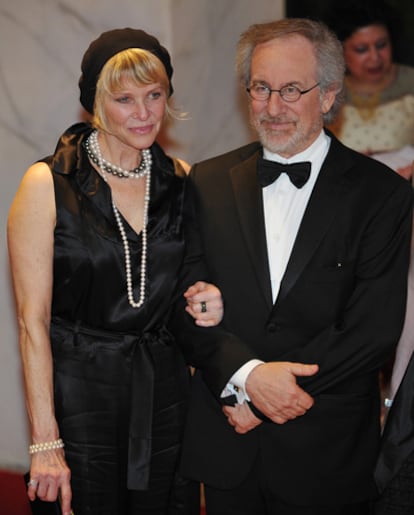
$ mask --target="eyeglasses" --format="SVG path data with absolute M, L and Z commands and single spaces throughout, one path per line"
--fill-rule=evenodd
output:
M 309 92 L 321 84 L 319 82 L 310 88 L 305 90 L 300 90 L 297 86 L 291 85 L 287 85 L 280 89 L 273 89 L 263 84 L 258 83 L 246 89 L 250 97 L 255 100 L 262 101 L 268 101 L 270 98 L 272 93 L 279 93 L 280 97 L 286 102 L 294 102 L 298 101 L 301 96 Z

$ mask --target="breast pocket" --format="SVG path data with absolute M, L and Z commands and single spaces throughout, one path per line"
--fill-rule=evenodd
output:
M 347 282 L 354 277 L 354 261 L 345 261 L 339 259 L 329 264 L 317 267 L 312 267 L 309 271 L 308 269 L 307 278 L 308 282 L 315 283 L 340 283 L 345 281 Z
M 302 308 L 302 312 L 307 313 L 312 321 L 318 320 L 319 324 L 325 324 L 338 323 L 342 318 L 342 313 L 355 286 L 355 276 L 354 263 L 339 260 L 331 264 L 320 266 L 314 266 L 305 271 L 300 282 L 298 280 L 297 300 L 300 304 Z

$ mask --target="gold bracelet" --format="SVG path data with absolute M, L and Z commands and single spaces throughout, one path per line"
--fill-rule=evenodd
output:
M 59 439 L 53 441 L 41 443 L 33 444 L 29 446 L 29 454 L 32 454 L 44 451 L 52 450 L 57 449 L 65 447 L 63 441 L 60 437 Z

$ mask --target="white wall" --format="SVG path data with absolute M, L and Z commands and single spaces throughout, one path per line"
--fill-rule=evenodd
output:
M 283 17 L 283 0 L 144 0 L 14 0 L 0 4 L 0 222 L 0 291 L 0 467 L 23 469 L 28 465 L 27 446 L 29 440 L 22 389 L 16 328 L 8 269 L 6 237 L 6 222 L 9 206 L 25 169 L 34 161 L 52 152 L 59 134 L 81 116 L 77 86 L 82 56 L 90 41 L 105 30 L 130 26 L 144 29 L 156 35 L 172 54 L 174 70 L 175 105 L 190 114 L 187 121 L 175 123 L 168 134 L 173 143 L 168 146 L 169 152 L 193 162 L 243 144 L 251 139 L 247 126 L 234 73 L 234 55 L 238 37 L 250 24 Z

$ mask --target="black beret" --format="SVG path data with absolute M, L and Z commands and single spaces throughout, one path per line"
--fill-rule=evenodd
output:
M 143 30 L 128 28 L 111 30 L 103 33 L 90 44 L 83 57 L 81 65 L 82 74 L 79 80 L 80 96 L 80 101 L 82 105 L 89 113 L 93 114 L 93 109 L 96 90 L 96 85 L 101 71 L 107 61 L 116 54 L 124 50 L 131 48 L 139 48 L 150 52 L 160 59 L 164 66 L 169 80 L 170 89 L 169 94 L 173 94 L 173 88 L 171 83 L 171 79 L 173 72 L 169 52 L 159 42 L 155 37 L 150 35 Z

